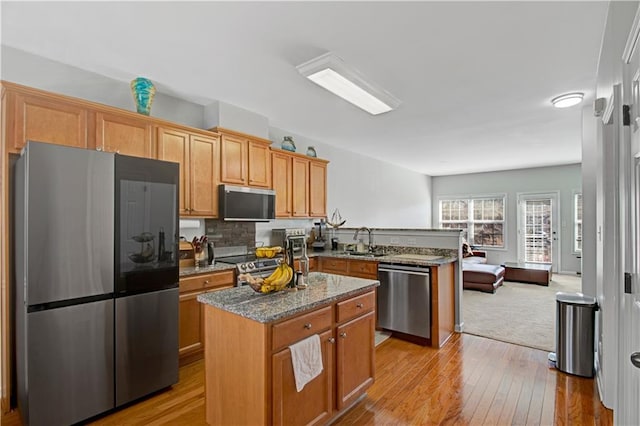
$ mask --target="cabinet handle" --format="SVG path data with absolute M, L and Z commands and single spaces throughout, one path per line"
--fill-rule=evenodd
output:
M 96 147 L 96 151 L 102 151 L 102 148 L 100 147 Z
M 328 339 L 328 342 L 332 344 L 335 343 L 335 338 L 332 337 Z
M 205 284 L 209 284 L 209 280 L 205 280 L 204 282 Z
M 347 337 L 347 333 L 345 332 L 341 332 L 340 335 L 341 339 L 342 337 L 343 339 Z
M 359 303 L 355 306 L 358 308 L 362 308 L 364 307 L 363 303 Z
M 310 323 L 306 323 L 305 325 L 304 323 L 304 328 L 309 330 L 310 329 L 312 328 L 312 324 Z

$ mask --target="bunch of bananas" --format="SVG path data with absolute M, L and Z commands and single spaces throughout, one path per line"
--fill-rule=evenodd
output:
M 293 270 L 287 263 L 281 263 L 273 273 L 268 278 L 257 278 L 248 273 L 239 275 L 240 279 L 247 282 L 248 284 L 254 291 L 262 293 L 268 293 L 282 290 L 291 280 L 293 276 Z
M 293 276 L 294 272 L 293 270 L 287 263 L 283 262 L 278 267 L 270 276 L 264 279 L 264 285 L 273 287 L 275 291 L 281 290 L 290 282 Z
M 256 248 L 256 256 L 259 258 L 271 258 L 275 257 L 279 253 L 283 252 L 283 248 L 279 246 L 274 246 L 272 247 L 260 247 Z

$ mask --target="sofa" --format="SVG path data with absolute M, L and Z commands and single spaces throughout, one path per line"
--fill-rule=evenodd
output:
M 462 259 L 463 279 L 463 289 L 479 290 L 485 292 L 495 293 L 498 287 L 502 285 L 504 280 L 505 268 L 501 266 L 487 264 L 486 252 L 469 250 Z

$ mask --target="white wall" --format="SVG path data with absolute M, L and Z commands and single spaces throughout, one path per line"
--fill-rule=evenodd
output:
M 592 105 L 584 105 L 582 113 L 582 185 L 583 207 L 583 218 L 582 227 L 583 231 L 582 252 L 582 293 L 596 297 L 596 209 L 597 163 L 598 165 L 597 144 L 597 128 Z
M 74 67 L 52 60 L 2 45 L 0 49 L 2 60 L 0 75 L 2 80 L 95 102 L 135 112 L 136 108 L 128 81 L 120 81 Z M 160 86 L 157 90 L 151 109 L 151 116 L 198 128 L 203 128 L 203 106 L 188 102 L 175 97 L 163 94 Z M 145 76 L 153 80 L 152 76 Z
M 327 190 L 328 195 L 327 210 L 329 217 L 335 208 L 339 209 L 348 226 L 427 228 L 431 227 L 431 178 L 396 166 L 298 135 L 293 134 L 299 152 L 306 152 L 307 146 L 314 145 L 320 158 L 329 160 Z M 6 46 L 1 46 L 2 62 L 0 77 L 7 81 L 134 111 L 135 107 L 128 82 L 119 81 Z M 214 102 L 206 107 L 165 95 L 158 89 L 151 110 L 151 116 L 198 128 L 210 128 L 216 125 L 270 139 L 279 147 L 283 136 L 291 133 L 274 127 L 268 127 L 268 118 L 247 110 L 221 102 Z M 303 227 L 309 231 L 313 225 L 313 219 L 297 220 L 278 220 L 266 223 L 258 223 L 256 227 L 256 240 L 269 244 L 271 228 L 294 227 Z
M 579 164 L 547 167 L 458 175 L 432 177 L 433 199 L 432 210 L 433 226 L 437 228 L 439 217 L 439 199 L 451 196 L 461 196 L 493 194 L 506 194 L 506 225 L 505 230 L 506 236 L 505 249 L 487 249 L 488 262 L 492 264 L 498 264 L 517 261 L 517 194 L 529 192 L 550 192 L 559 191 L 560 199 L 560 272 L 575 273 L 580 270 L 580 262 L 573 250 L 573 193 L 581 190 L 581 169 Z
M 329 160 L 327 177 L 327 214 L 330 218 L 334 210 L 338 208 L 343 218 L 347 220 L 345 226 L 354 227 L 364 226 L 382 228 L 431 228 L 431 177 L 411 171 L 343 149 L 330 146 L 318 141 L 277 128 L 270 127 L 270 138 L 279 149 L 284 135 L 292 135 L 299 153 L 306 153 L 308 145 L 314 146 L 319 158 Z

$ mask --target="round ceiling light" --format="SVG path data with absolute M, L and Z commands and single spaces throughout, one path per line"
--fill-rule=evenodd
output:
M 576 92 L 574 93 L 570 93 L 562 95 L 552 99 L 551 102 L 555 108 L 564 108 L 573 106 L 578 104 L 582 102 L 584 94 L 580 92 Z

